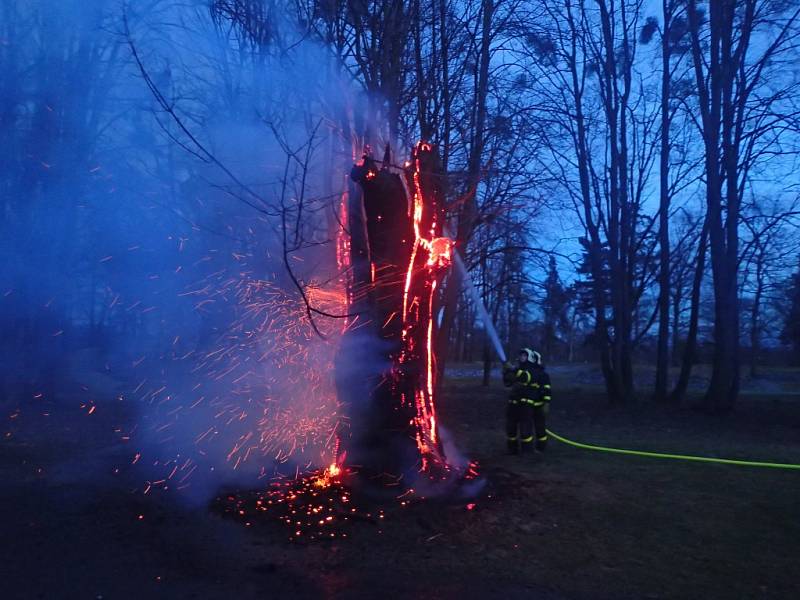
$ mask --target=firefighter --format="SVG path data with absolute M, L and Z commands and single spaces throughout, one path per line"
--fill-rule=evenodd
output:
M 509 453 L 529 452 L 533 447 L 540 451 L 544 451 L 547 441 L 546 416 L 551 398 L 551 390 L 550 379 L 542 364 L 541 354 L 528 348 L 523 348 L 519 355 L 519 362 L 516 368 L 509 364 L 505 365 L 503 376 L 504 384 L 511 389 L 506 415 L 508 448 Z

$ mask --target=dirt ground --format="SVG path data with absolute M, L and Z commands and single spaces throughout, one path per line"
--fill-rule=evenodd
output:
M 341 598 L 800 598 L 800 472 L 669 461 L 595 453 L 552 442 L 545 456 L 505 456 L 502 429 L 505 391 L 497 384 L 487 390 L 469 368 L 453 372 L 440 402 L 441 419 L 465 454 L 478 461 L 484 485 L 476 498 L 450 497 L 402 506 L 397 500 L 384 505 L 385 518 L 363 518 L 349 526 L 347 539 L 327 542 L 289 542 L 285 526 L 269 518 L 248 526 L 211 506 L 188 506 L 171 496 L 141 496 L 137 471 L 129 466 L 130 449 L 113 430 L 132 416 L 124 404 L 107 404 L 89 419 L 84 411 L 41 405 L 34 410 L 9 410 L 0 448 L 0 568 L 1 598 Z M 645 403 L 630 409 L 610 409 L 586 370 L 554 368 L 554 402 L 549 425 L 555 432 L 581 441 L 638 449 L 800 463 L 800 388 L 777 372 L 766 383 L 750 382 L 735 413 L 726 417 L 703 416 L 688 409 L 663 409 Z

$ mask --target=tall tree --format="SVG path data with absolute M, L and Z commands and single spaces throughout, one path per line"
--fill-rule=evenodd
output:
M 474 109 L 466 170 L 467 181 L 455 217 L 455 241 L 458 251 L 466 251 L 473 233 L 478 215 L 478 202 L 477 197 L 481 176 L 486 140 L 487 100 L 489 95 L 489 73 L 493 38 L 496 4 L 495 0 L 481 0 L 480 36 L 476 53 L 474 97 Z M 445 291 L 442 322 L 436 343 L 440 356 L 444 356 L 457 310 L 457 305 L 462 284 L 462 275 L 458 270 L 454 270 L 449 277 Z M 444 367 L 443 361 L 439 368 Z
M 707 261 L 708 231 L 708 222 L 705 218 L 698 242 L 690 295 L 690 313 L 688 330 L 678 378 L 670 395 L 670 403 L 679 404 L 683 399 L 687 390 L 692 370 L 696 361 L 696 354 L 698 334 L 698 327 L 700 310 L 701 288 Z
M 634 320 L 641 294 L 637 284 L 648 279 L 639 277 L 653 219 L 642 219 L 646 183 L 654 160 L 655 114 L 641 79 L 635 75 L 641 2 L 597 0 L 595 11 L 582 2 L 545 2 L 540 14 L 522 16 L 519 24 L 521 52 L 536 81 L 537 106 L 542 112 L 542 138 L 547 140 L 548 156 L 541 157 L 556 190 L 566 193 L 585 232 L 584 242 L 592 286 L 596 341 L 610 402 L 629 403 L 635 398 L 633 375 Z
M 670 155 L 672 142 L 671 125 L 676 113 L 673 97 L 673 79 L 675 72 L 681 65 L 686 36 L 686 20 L 683 13 L 684 3 L 678 0 L 662 0 L 660 26 L 656 18 L 648 18 L 641 32 L 641 41 L 647 44 L 657 31 L 660 39 L 660 121 L 659 152 L 659 208 L 658 217 L 659 265 L 658 329 L 655 385 L 654 396 L 657 401 L 664 402 L 667 398 L 669 351 L 670 294 L 671 288 L 670 261 L 670 209 L 675 188 L 670 179 L 671 160 Z
M 558 331 L 565 328 L 567 321 L 567 310 L 569 303 L 569 295 L 561 281 L 556 263 L 555 257 L 551 255 L 549 259 L 547 277 L 544 284 L 544 296 L 542 304 L 543 320 L 542 349 L 549 362 L 553 360 L 558 338 Z
M 696 0 L 689 0 L 687 13 L 691 40 L 691 53 L 698 99 L 699 123 L 704 140 L 707 219 L 714 292 L 714 352 L 711 381 L 704 402 L 705 409 L 714 412 L 732 410 L 739 392 L 740 378 L 739 338 L 740 314 L 738 293 L 739 241 L 742 191 L 756 162 L 764 157 L 763 143 L 776 143 L 775 133 L 782 130 L 786 115 L 781 112 L 781 101 L 792 84 L 777 70 L 796 40 L 799 9 L 788 4 L 766 0 L 709 0 L 707 14 Z M 765 89 L 768 79 L 772 88 L 769 93 Z

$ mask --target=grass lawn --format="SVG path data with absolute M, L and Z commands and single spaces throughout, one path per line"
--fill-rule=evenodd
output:
M 518 577 L 573 597 L 734 598 L 796 598 L 800 593 L 800 576 L 796 569 L 800 555 L 800 471 L 761 469 L 612 455 L 577 449 L 552 441 L 545 457 L 503 457 L 502 412 L 505 391 L 497 384 L 485 389 L 470 377 L 451 380 L 442 403 L 443 422 L 450 423 L 466 452 L 480 461 L 484 472 L 497 490 L 496 498 L 486 506 L 486 519 L 478 525 L 485 555 L 500 564 L 520 558 Z M 749 385 L 733 415 L 712 418 L 686 409 L 667 409 L 646 403 L 629 409 L 610 409 L 597 387 L 580 385 L 573 369 L 553 370 L 554 400 L 548 426 L 554 431 L 575 440 L 624 448 L 793 463 L 800 463 L 800 396 L 774 394 L 764 397 Z

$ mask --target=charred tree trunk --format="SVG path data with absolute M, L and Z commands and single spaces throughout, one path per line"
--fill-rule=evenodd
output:
M 431 472 L 446 465 L 435 414 L 435 357 L 431 350 L 438 296 L 438 286 L 451 249 L 449 240 L 440 237 L 443 220 L 438 159 L 429 144 L 420 144 L 415 148 L 412 170 L 401 175 L 385 167 L 379 170 L 369 157 L 353 168 L 349 207 L 350 261 L 352 276 L 348 291 L 349 313 L 358 315 L 343 337 L 335 368 L 339 397 L 343 402 L 349 429 L 340 434 L 340 456 L 369 479 L 385 483 L 412 482 L 411 474 L 417 471 Z

